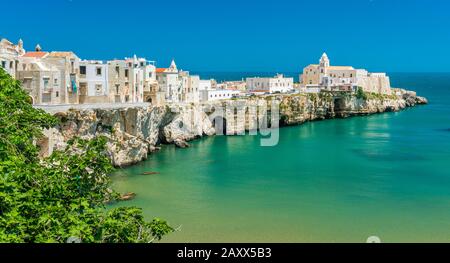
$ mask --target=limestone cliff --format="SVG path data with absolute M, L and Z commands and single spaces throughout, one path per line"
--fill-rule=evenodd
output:
M 332 94 L 328 93 L 267 96 L 242 100 L 228 100 L 196 105 L 189 104 L 161 106 L 137 106 L 118 108 L 73 109 L 56 113 L 61 120 L 61 124 L 55 128 L 45 131 L 46 138 L 40 141 L 43 155 L 50 154 L 52 150 L 63 148 L 69 139 L 78 136 L 85 138 L 91 138 L 102 135 L 108 138 L 108 147 L 111 159 L 115 166 L 127 166 L 146 159 L 148 154 L 157 150 L 159 144 L 172 143 L 182 147 L 188 147 L 187 141 L 202 137 L 216 134 L 216 120 L 224 121 L 225 133 L 229 135 L 242 133 L 248 130 L 257 129 L 257 124 L 266 114 L 270 115 L 270 111 L 253 110 L 258 106 L 262 106 L 274 101 L 279 103 L 280 125 L 296 125 L 308 121 L 394 111 L 398 111 L 404 108 L 427 103 L 426 99 L 417 96 L 412 92 L 401 91 L 398 96 L 365 98 L 342 94 Z M 219 109 L 224 109 L 222 113 L 218 115 Z

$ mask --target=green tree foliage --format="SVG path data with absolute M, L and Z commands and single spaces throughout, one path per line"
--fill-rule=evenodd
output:
M 359 99 L 367 100 L 367 94 L 364 92 L 362 87 L 358 87 L 356 94 L 356 97 Z
M 118 199 L 118 194 L 109 188 L 110 182 L 108 174 L 113 170 L 105 149 L 106 139 L 101 137 L 93 140 L 76 139 L 69 141 L 65 150 L 54 152 L 50 157 L 43 159 L 38 158 L 39 149 L 34 142 L 42 136 L 42 129 L 55 126 L 59 122 L 56 118 L 30 105 L 28 95 L 21 88 L 20 83 L 11 78 L 4 70 L 0 69 L 0 242 L 65 242 L 72 236 L 84 242 L 149 242 L 160 239 L 174 230 L 164 220 L 156 219 L 150 222 L 145 221 L 141 209 L 134 207 L 120 207 L 106 211 L 104 203 Z

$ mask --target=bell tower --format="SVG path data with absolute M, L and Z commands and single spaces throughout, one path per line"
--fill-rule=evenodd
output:
M 327 68 L 330 67 L 330 62 L 326 53 L 323 53 L 323 54 L 320 60 L 318 69 L 319 71 L 319 83 L 322 85 L 328 85 L 328 79 L 327 72 Z
M 326 53 L 323 53 L 322 58 L 321 56 L 319 67 L 324 68 L 325 68 L 330 66 L 330 62 L 328 57 Z

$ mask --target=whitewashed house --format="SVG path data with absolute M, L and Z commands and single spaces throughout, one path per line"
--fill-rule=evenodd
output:
M 209 101 L 213 101 L 226 99 L 230 99 L 237 95 L 241 93 L 242 92 L 237 90 L 217 89 L 212 89 L 208 90 L 204 90 L 200 91 L 200 101 L 202 102 Z
M 293 83 L 293 78 L 289 77 L 285 77 L 281 74 L 277 74 L 275 77 L 263 78 L 258 77 L 250 78 L 246 78 L 246 85 L 247 91 L 251 92 L 262 93 L 283 93 L 288 92 L 294 90 Z
M 79 58 L 72 52 L 43 52 L 38 44 L 34 52 L 28 52 L 19 57 L 19 62 L 16 69 L 16 79 L 22 82 L 24 89 L 28 91 L 34 104 L 78 104 L 79 70 Z
M 157 98 L 158 87 L 156 77 L 156 69 L 153 61 L 148 61 L 144 58 L 139 58 L 135 55 L 131 58 L 126 58 L 122 60 L 115 59 L 107 62 L 109 75 L 108 77 L 109 95 L 111 102 L 132 103 L 138 103 L 146 101 L 149 102 L 155 102 Z
M 23 42 L 20 38 L 17 45 L 13 44 L 13 43 L 6 39 L 1 39 L 0 42 L 0 67 L 2 68 L 13 77 L 16 77 L 16 73 L 19 62 L 19 57 L 26 53 L 23 47 Z
M 199 91 L 207 90 L 211 90 L 213 85 L 213 81 L 211 80 L 199 80 Z
M 61 94 L 63 88 L 61 78 L 61 70 L 54 66 L 48 63 L 44 60 L 49 54 L 48 52 L 37 51 L 33 52 L 28 52 L 19 58 L 19 64 L 16 73 L 16 79 L 20 81 L 24 89 L 29 95 L 33 104 L 42 104 L 44 105 L 61 104 Z
M 80 75 L 79 100 L 80 104 L 85 103 L 106 103 L 110 102 L 109 89 L 109 75 L 108 64 L 104 63 L 101 61 L 90 61 L 84 60 L 80 62 Z
M 151 103 L 155 105 L 163 105 L 165 102 L 165 96 L 164 92 L 161 92 L 156 78 L 156 71 L 155 62 L 153 61 L 149 61 L 143 60 L 144 64 L 143 68 L 144 72 L 144 101 L 147 102 Z
M 146 64 L 146 60 L 141 58 L 138 59 L 136 55 L 132 58 L 126 59 L 126 62 L 130 71 L 129 79 L 130 83 L 130 89 L 131 101 L 129 102 L 135 103 L 144 102 L 144 72 Z
M 161 91 L 165 93 L 165 100 L 168 102 L 178 102 L 182 101 L 181 91 L 181 82 L 179 76 L 179 72 L 176 65 L 173 59 L 169 67 L 170 68 L 156 68 L 156 77 Z
M 122 103 L 127 103 L 131 101 L 129 75 L 130 77 L 130 70 L 127 63 L 123 60 L 119 60 L 115 59 L 115 60 L 108 61 L 108 85 L 110 100 L 111 102 Z
M 188 103 L 198 103 L 200 98 L 199 97 L 199 87 L 200 77 L 197 75 L 189 75 L 189 72 L 185 71 L 181 71 L 180 74 L 182 89 L 182 101 Z

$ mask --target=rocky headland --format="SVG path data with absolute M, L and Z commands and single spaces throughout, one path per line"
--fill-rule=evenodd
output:
M 146 159 L 149 154 L 158 150 L 161 144 L 174 144 L 179 147 L 189 147 L 188 141 L 205 136 L 211 136 L 219 132 L 216 126 L 217 122 L 223 123 L 225 128 L 223 132 L 227 135 L 241 134 L 257 128 L 262 119 L 270 119 L 271 111 L 270 104 L 276 102 L 279 107 L 279 126 L 296 125 L 309 121 L 356 116 L 387 112 L 399 111 L 405 108 L 427 103 L 426 99 L 418 96 L 413 92 L 397 89 L 395 95 L 388 96 L 376 95 L 361 97 L 344 93 L 340 94 L 324 92 L 317 94 L 274 95 L 244 99 L 227 100 L 197 104 L 186 104 L 157 106 L 145 105 L 127 106 L 116 108 L 74 108 L 53 113 L 61 120 L 61 124 L 44 132 L 45 137 L 39 141 L 44 156 L 50 154 L 53 150 L 65 147 L 68 140 L 76 136 L 88 139 L 98 136 L 104 136 L 108 138 L 107 146 L 113 165 L 120 167 L 131 165 Z M 269 105 L 264 111 L 255 109 L 261 109 Z M 218 115 L 219 109 L 223 109 L 222 113 Z

